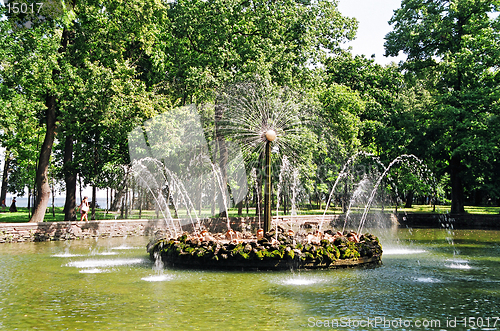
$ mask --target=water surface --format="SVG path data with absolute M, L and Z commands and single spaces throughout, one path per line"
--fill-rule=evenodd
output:
M 398 230 L 378 233 L 384 246 L 383 265 L 379 268 L 289 272 L 237 272 L 158 270 L 145 252 L 148 237 L 138 237 L 60 242 L 0 244 L 0 330 L 86 330 L 101 329 L 124 330 L 134 329 L 185 330 L 288 330 L 321 329 L 344 330 L 468 330 L 500 330 L 500 300 L 500 231 L 450 231 L 438 229 Z M 483 326 L 474 329 L 470 323 Z

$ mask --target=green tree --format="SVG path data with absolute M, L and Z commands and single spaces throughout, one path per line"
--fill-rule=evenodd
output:
M 108 176 L 102 169 L 110 169 L 109 164 L 119 166 L 129 163 L 126 137 L 128 132 L 142 120 L 164 110 L 155 106 L 157 100 L 153 93 L 145 91 L 144 81 L 147 77 L 144 73 L 147 63 L 151 45 L 155 40 L 165 7 L 157 5 L 153 2 L 137 2 L 124 3 L 119 2 L 95 3 L 79 3 L 76 9 L 78 16 L 72 27 L 72 41 L 68 48 L 64 64 L 66 80 L 74 83 L 65 87 L 61 103 L 66 111 L 62 113 L 66 141 L 63 155 L 66 161 L 63 168 L 66 178 L 68 192 L 66 205 L 67 217 L 72 216 L 77 173 L 84 177 L 84 183 L 93 186 L 93 201 L 95 201 L 95 189 L 106 185 Z M 93 203 L 92 216 L 96 207 Z
M 66 49 L 69 39 L 69 31 L 62 27 L 70 19 L 72 10 L 64 11 L 57 1 L 43 6 L 43 11 L 29 14 L 10 12 L 4 7 L 1 12 L 9 19 L 0 21 L 0 42 L 3 49 L 2 80 L 8 84 L 9 88 L 24 94 L 31 100 L 43 103 L 44 107 L 39 108 L 38 116 L 41 123 L 45 123 L 45 136 L 41 145 L 37 163 L 36 177 L 36 196 L 35 209 L 31 221 L 42 222 L 51 192 L 48 177 L 49 162 L 57 126 L 57 118 L 58 108 L 57 99 L 59 91 L 58 86 L 60 82 L 60 60 Z M 74 8 L 74 3 L 69 5 L 70 9 Z
M 11 82 L 9 87 L 20 90 L 31 98 L 45 104 L 38 114 L 45 124 L 45 138 L 40 150 L 36 175 L 37 193 L 36 209 L 31 221 L 42 221 L 50 195 L 48 179 L 48 167 L 56 133 L 61 133 L 59 140 L 65 143 L 64 170 L 66 178 L 67 193 L 73 196 L 76 185 L 75 169 L 86 176 L 87 182 L 95 183 L 101 166 L 106 160 L 100 153 L 108 155 L 106 149 L 112 141 L 118 141 L 119 148 L 114 144 L 113 156 L 121 155 L 121 162 L 128 162 L 126 154 L 126 132 L 136 124 L 136 120 L 150 114 L 149 97 L 142 96 L 143 84 L 136 77 L 136 63 L 146 57 L 157 34 L 156 25 L 161 18 L 164 7 L 155 1 L 113 2 L 74 1 L 60 7 L 58 2 L 44 4 L 44 15 L 18 15 L 7 13 L 9 19 L 0 22 L 1 41 L 5 61 L 2 65 L 2 80 Z M 91 165 L 83 162 L 78 164 L 79 159 L 73 160 L 73 142 L 85 143 L 93 146 Z M 67 201 L 65 210 L 69 219 L 74 218 L 74 198 Z M 115 126 L 110 128 L 112 122 Z
M 207 100 L 214 101 L 215 89 L 234 79 L 244 79 L 246 74 L 270 75 L 273 81 L 281 85 L 292 85 L 301 80 L 309 77 L 311 70 L 307 65 L 324 61 L 329 51 L 337 49 L 342 41 L 353 38 L 356 26 L 354 20 L 341 16 L 334 2 L 324 1 L 311 2 L 307 1 L 283 0 L 270 2 L 264 1 L 181 0 L 174 3 L 168 11 L 169 23 L 164 26 L 163 35 L 153 47 L 152 58 L 158 71 L 157 80 L 167 82 L 178 98 L 182 98 L 182 103 L 200 103 Z
M 219 129 L 224 116 L 222 107 L 218 106 L 216 95 L 227 83 L 252 78 L 256 73 L 281 86 L 287 85 L 293 87 L 304 84 L 314 76 L 310 65 L 324 62 L 329 53 L 338 48 L 342 41 L 353 38 L 356 25 L 355 20 L 341 16 L 334 1 L 306 1 L 284 0 L 270 2 L 239 0 L 230 2 L 219 0 L 183 0 L 174 2 L 168 12 L 169 24 L 165 26 L 163 36 L 153 48 L 152 59 L 158 72 L 157 79 L 161 80 L 162 85 L 169 88 L 168 93 L 181 100 L 181 104 L 211 102 L 217 103 L 214 111 L 215 133 L 214 138 L 217 142 L 217 153 L 221 170 L 226 168 L 227 153 L 225 138 Z M 223 173 L 223 187 L 226 181 Z
M 0 144 L 5 150 L 4 167 L 2 177 L 2 185 L 1 189 L 0 200 L 5 200 L 7 192 L 20 195 L 24 195 L 27 188 L 31 195 L 34 191 L 34 177 L 39 146 L 41 145 L 40 137 L 43 137 L 44 129 L 39 127 L 39 118 L 37 118 L 37 108 L 44 107 L 42 103 L 31 98 L 27 93 L 16 87 L 13 81 L 9 79 L 3 79 L 11 73 L 9 64 L 5 61 L 0 61 L 0 67 L 5 68 L 0 73 L 0 109 L 2 109 L 0 116 Z M 6 60 L 5 56 L 0 59 Z
M 316 134 L 315 148 L 313 152 L 314 157 L 314 161 L 317 166 L 313 177 L 310 179 L 314 181 L 314 190 L 319 200 L 327 201 L 330 192 L 336 179 L 348 158 L 355 154 L 361 146 L 360 139 L 361 121 L 360 117 L 365 108 L 365 104 L 358 92 L 353 90 L 349 87 L 332 82 L 329 86 L 318 89 L 318 100 L 320 104 L 315 122 L 314 131 Z
M 394 140 L 394 134 L 386 131 L 391 127 L 390 123 L 397 118 L 397 103 L 398 97 L 404 86 L 403 77 L 396 65 L 381 66 L 372 59 L 368 59 L 363 56 L 354 56 L 346 52 L 342 52 L 328 60 L 326 68 L 326 83 L 330 85 L 335 84 L 345 86 L 357 94 L 364 104 L 363 108 L 356 111 L 360 124 L 358 140 L 363 148 L 379 154 L 385 159 L 391 159 L 399 155 L 401 151 L 395 151 L 393 146 L 400 146 L 401 142 L 388 144 L 388 140 Z
M 401 51 L 408 55 L 404 65 L 405 69 L 417 73 L 426 83 L 436 101 L 436 105 L 431 115 L 431 122 L 428 130 L 436 138 L 433 151 L 445 160 L 451 183 L 452 213 L 464 213 L 464 185 L 471 188 L 478 179 L 487 176 L 483 171 L 498 163 L 498 148 L 500 140 L 498 133 L 499 111 L 498 102 L 500 93 L 498 89 L 500 78 L 498 67 L 500 63 L 500 20 L 497 15 L 500 2 L 491 0 L 460 0 L 444 1 L 404 0 L 390 21 L 394 28 L 386 37 L 386 55 L 395 56 Z

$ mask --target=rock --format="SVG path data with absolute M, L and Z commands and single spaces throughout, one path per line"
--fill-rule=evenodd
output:
M 257 240 L 259 241 L 257 241 L 259 245 L 265 245 L 270 243 L 268 239 L 264 237 L 260 239 Z
M 235 231 L 231 229 L 227 231 L 225 235 L 225 239 L 230 240 L 237 239 L 237 236 Z

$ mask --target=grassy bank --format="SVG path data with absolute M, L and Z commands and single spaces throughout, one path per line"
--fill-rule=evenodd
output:
M 5 212 L 0 211 L 0 223 L 25 223 L 29 221 L 29 214 L 27 208 L 20 207 L 17 212 L 13 213 L 7 211 Z M 64 221 L 64 216 L 63 207 L 56 207 L 53 214 L 52 208 L 47 208 L 44 220 L 45 222 Z M 115 212 L 98 209 L 95 214 L 95 220 L 104 220 L 108 219 L 110 220 L 126 218 L 119 212 Z M 135 210 L 127 216 L 128 219 L 151 218 L 155 218 L 155 212 L 149 210 L 145 211 L 143 210 L 139 218 L 139 210 Z M 77 212 L 77 217 L 79 221 L 80 218 L 80 214 L 81 213 Z M 88 217 L 89 221 L 91 219 L 91 215 L 89 213 Z
M 112 212 L 98 209 L 95 216 L 95 220 L 129 219 L 147 218 L 146 219 L 156 218 L 156 214 L 154 210 L 143 210 L 140 214 L 138 210 L 132 210 L 126 217 L 119 212 Z M 29 214 L 27 208 L 20 207 L 16 213 L 12 213 L 7 211 L 0 211 L 0 223 L 24 223 L 29 221 Z M 466 206 L 465 209 L 467 213 L 472 214 L 500 215 L 500 207 Z M 45 222 L 64 221 L 63 207 L 56 207 L 53 215 L 52 208 L 48 208 L 45 217 Z M 420 213 L 433 213 L 432 206 L 426 205 L 415 205 L 411 208 L 402 208 L 398 207 L 397 212 Z M 301 209 L 297 211 L 297 215 L 322 215 L 325 211 L 321 209 Z M 396 207 L 392 206 L 383 208 L 377 207 L 373 207 L 370 211 L 377 212 L 394 212 Z M 450 212 L 450 206 L 436 206 L 435 213 L 442 214 Z M 327 214 L 342 214 L 342 209 L 339 207 L 328 209 Z M 251 208 L 247 211 L 245 207 L 243 210 L 243 216 L 255 216 L 255 209 Z M 237 217 L 238 215 L 236 207 L 229 210 L 229 217 Z M 351 209 L 351 213 L 362 213 L 364 209 L 363 207 Z M 187 215 L 185 210 L 179 210 L 179 218 L 186 218 Z M 210 210 L 204 210 L 207 215 Z M 76 213 L 79 221 L 80 214 Z M 273 216 L 277 211 L 273 210 Z M 284 211 L 280 211 L 281 216 Z M 174 215 L 173 209 L 171 214 Z

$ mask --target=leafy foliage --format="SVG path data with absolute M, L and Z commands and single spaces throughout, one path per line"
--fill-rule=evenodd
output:
M 497 130 L 500 113 L 498 108 L 499 92 L 498 88 L 499 82 L 498 66 L 500 65 L 500 19 L 494 13 L 498 13 L 499 5 L 498 1 L 485 0 L 479 1 L 458 0 L 454 1 L 439 1 L 405 0 L 389 22 L 394 25 L 394 30 L 386 36 L 386 55 L 396 55 L 401 50 L 409 56 L 403 67 L 415 73 L 432 95 L 434 105 L 426 120 L 422 129 L 430 136 L 424 140 L 431 146 L 429 156 L 438 162 L 437 166 L 442 168 L 440 173 L 446 172 L 450 174 L 452 193 L 452 212 L 462 212 L 464 201 L 464 187 L 470 194 L 481 186 L 484 178 L 497 172 L 493 169 L 498 163 L 498 144 L 500 137 Z

